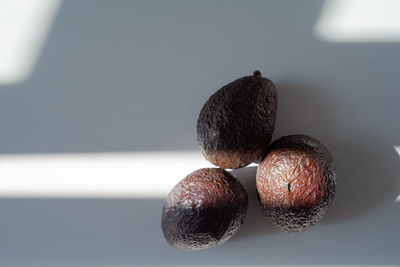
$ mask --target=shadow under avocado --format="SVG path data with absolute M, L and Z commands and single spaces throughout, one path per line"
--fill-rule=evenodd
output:
M 333 151 L 337 168 L 337 190 L 335 199 L 332 204 L 325 220 L 322 221 L 325 223 L 338 223 L 345 220 L 349 220 L 366 213 L 381 203 L 387 201 L 392 202 L 396 197 L 398 187 L 396 177 L 398 170 L 398 160 L 394 148 L 384 144 L 373 144 L 367 144 L 368 140 L 373 140 L 373 138 L 365 138 L 366 143 L 357 140 L 334 143 L 335 147 Z
M 247 191 L 249 204 L 248 208 L 247 215 L 239 231 L 231 238 L 230 242 L 239 241 L 245 239 L 251 239 L 257 236 L 268 234 L 272 232 L 280 232 L 275 226 L 274 227 L 268 217 L 266 217 L 260 207 L 260 203 L 257 196 L 256 182 L 256 178 L 257 166 L 251 166 L 243 168 L 230 171 L 234 176 L 238 178 Z
M 396 177 L 398 170 L 398 156 L 391 145 L 385 144 L 385 138 L 376 133 L 372 133 L 360 128 L 357 132 L 351 131 L 345 132 L 344 126 L 342 132 L 337 132 L 331 111 L 335 108 L 332 103 L 340 103 L 340 100 L 333 101 L 327 91 L 318 90 L 318 86 L 294 83 L 289 80 L 278 84 L 279 102 L 277 122 L 273 140 L 285 135 L 296 134 L 305 134 L 318 139 L 329 149 L 333 156 L 336 165 L 337 179 L 336 195 L 327 214 L 320 223 L 334 224 L 354 219 L 368 212 L 386 199 L 393 201 L 398 193 L 396 181 Z M 257 167 L 252 166 L 231 171 L 240 180 L 247 191 L 249 199 L 249 207 L 247 216 L 239 232 L 231 238 L 233 242 L 279 231 L 263 213 L 257 198 L 256 181 L 256 175 Z M 347 140 L 341 140 L 337 136 L 345 136 Z
M 336 166 L 337 178 L 336 196 L 326 216 L 321 223 L 338 223 L 356 218 L 371 209 L 386 198 L 394 199 L 396 195 L 396 177 L 398 170 L 398 157 L 392 146 L 386 143 L 386 138 L 377 132 L 371 133 L 371 130 L 363 129 L 361 125 L 357 131 L 351 130 L 351 127 L 335 127 L 338 122 L 333 120 L 332 114 L 334 109 L 343 108 L 350 108 L 343 105 L 358 105 L 340 99 L 336 99 L 331 90 L 321 90 L 321 85 L 316 85 L 305 83 L 297 83 L 292 80 L 287 80 L 277 85 L 279 92 L 279 102 L 277 124 L 275 132 L 275 140 L 283 135 L 296 134 L 305 134 L 318 139 L 329 149 L 333 156 Z M 352 122 L 348 117 L 342 119 L 351 125 L 357 125 L 356 121 Z M 345 137 L 345 140 L 337 138 L 338 136 Z M 338 102 L 342 105 L 337 106 Z M 305 80 L 303 76 L 301 81 Z M 339 133 L 337 128 L 341 129 Z

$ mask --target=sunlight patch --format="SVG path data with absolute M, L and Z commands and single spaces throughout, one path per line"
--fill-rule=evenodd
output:
M 44 44 L 53 20 L 62 0 L 2 0 L 0 3 L 0 36 L 2 41 L 0 43 L 0 84 L 7 85 L 18 83 L 28 79 L 32 72 L 36 61 Z
M 78 198 L 164 198 L 168 193 L 178 182 L 196 169 L 213 166 L 203 158 L 200 151 L 164 151 L 160 152 L 105 153 L 77 154 L 18 155 L 0 155 L 0 197 L 33 197 Z
M 327 0 L 322 9 L 314 28 L 314 32 L 317 37 L 325 41 L 332 42 L 400 42 L 400 1 L 396 0 Z

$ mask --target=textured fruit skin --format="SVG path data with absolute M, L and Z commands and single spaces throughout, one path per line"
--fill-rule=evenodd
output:
M 277 95 L 275 85 L 268 79 L 262 77 L 260 72 L 255 71 L 253 76 L 247 76 L 234 81 L 226 85 L 213 94 L 203 106 L 198 118 L 197 125 L 197 139 L 202 152 L 206 159 L 215 165 L 225 169 L 233 169 L 243 167 L 253 162 L 259 161 L 271 140 L 275 125 L 277 105 Z
M 174 187 L 166 198 L 162 212 L 161 226 L 165 238 L 170 245 L 185 250 L 195 250 L 202 249 L 218 245 L 226 241 L 238 231 L 245 218 L 247 212 L 248 202 L 247 194 L 244 188 L 238 180 L 232 175 L 226 171 L 218 168 L 204 168 L 193 172 L 181 181 Z
M 303 135 L 291 135 L 280 138 L 272 143 L 269 148 L 266 156 L 259 165 L 257 172 L 256 184 L 259 197 L 263 211 L 267 216 L 271 217 L 273 222 L 284 232 L 298 232 L 303 230 L 319 221 L 325 214 L 335 194 L 336 178 L 335 168 L 332 157 L 328 150 L 316 139 Z

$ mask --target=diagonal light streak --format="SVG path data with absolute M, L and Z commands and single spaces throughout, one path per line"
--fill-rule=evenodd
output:
M 56 13 L 62 0 L 2 0 L 0 3 L 0 37 L 2 41 L 0 43 L 0 84 L 7 85 L 18 83 L 28 79 L 32 72 L 33 68 L 43 46 Z

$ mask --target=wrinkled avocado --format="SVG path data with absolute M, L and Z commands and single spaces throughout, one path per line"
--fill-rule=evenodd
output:
M 226 241 L 238 231 L 246 215 L 248 204 L 247 194 L 244 188 L 238 180 L 232 175 L 226 171 L 218 168 L 204 168 L 193 172 L 177 184 L 168 195 L 163 206 L 161 225 L 165 238 L 170 245 L 185 250 L 195 250 L 207 248 L 218 245 Z
M 332 157 L 328 150 L 316 139 L 303 135 L 291 135 L 280 138 L 272 143 L 268 149 L 267 154 L 258 167 L 256 181 L 257 189 L 262 208 L 265 214 L 271 218 L 274 223 L 284 232 L 297 232 L 302 231 L 318 222 L 326 213 L 329 206 L 335 195 L 336 177 L 335 169 Z
M 271 140 L 275 125 L 277 105 L 277 95 L 275 86 L 269 79 L 262 77 L 260 71 L 255 71 L 253 75 L 244 77 L 234 81 L 226 85 L 213 94 L 203 106 L 198 118 L 197 125 L 197 139 L 202 152 L 206 159 L 215 165 L 225 169 L 233 169 L 243 167 L 253 162 L 259 161 Z

